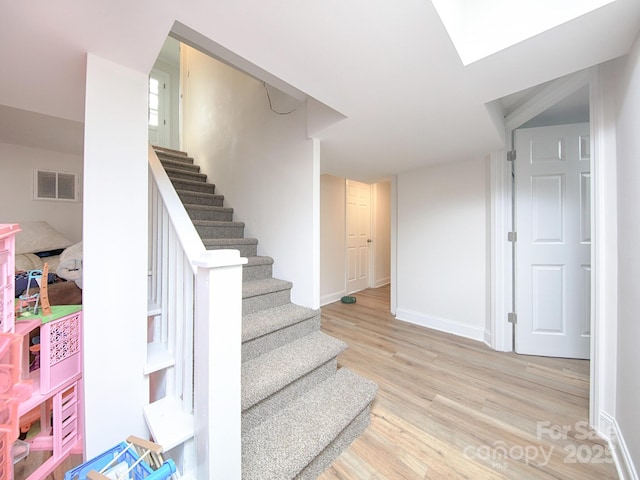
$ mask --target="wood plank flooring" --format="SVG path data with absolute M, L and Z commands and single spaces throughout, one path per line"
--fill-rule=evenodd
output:
M 585 361 L 526 356 L 495 352 L 481 343 L 423 328 L 395 320 L 389 312 L 389 287 L 358 292 L 356 304 L 335 303 L 322 308 L 322 330 L 348 343 L 349 347 L 338 359 L 340 366 L 346 366 L 379 384 L 379 392 L 373 406 L 371 426 L 323 474 L 318 480 L 359 480 L 518 479 L 602 480 L 618 478 L 604 442 L 591 439 L 585 427 L 588 415 L 589 363 Z M 73 456 L 49 478 L 62 480 L 65 471 L 81 462 L 81 456 Z M 16 466 L 16 480 L 24 479 L 32 467 L 26 460 Z
M 375 381 L 380 387 L 373 405 L 371 426 L 321 475 L 320 480 L 477 479 L 559 479 L 563 480 L 614 479 L 618 477 L 606 444 L 587 428 L 589 384 L 589 361 L 528 356 L 496 352 L 481 343 L 395 320 L 389 312 L 389 286 L 357 292 L 355 304 L 333 303 L 322 308 L 322 331 L 346 342 L 350 347 L 338 357 L 339 364 Z

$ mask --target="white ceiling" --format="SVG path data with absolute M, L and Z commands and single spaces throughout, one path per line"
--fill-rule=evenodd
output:
M 610 3 L 615 0 L 518 0 L 486 0 L 480 1 L 458 0 L 431 0 L 435 7 L 449 34 L 464 65 L 471 63 L 507 48 L 559 25 L 572 20 Z
M 322 171 L 368 182 L 432 163 L 477 158 L 502 147 L 504 134 L 500 122 L 512 94 L 626 54 L 640 29 L 640 1 L 617 0 L 464 66 L 433 4 L 428 0 L 311 0 L 304 2 L 293 0 L 222 0 L 214 3 L 209 0 L 158 0 L 28 1 L 1 0 L 0 57 L 3 62 L 0 88 L 1 142 L 14 135 L 24 142 L 39 135 L 35 127 L 25 136 L 25 129 L 7 133 L 11 115 L 23 110 L 63 120 L 61 125 L 72 128 L 84 119 L 84 74 L 86 51 L 148 74 L 173 24 L 178 22 L 234 55 L 236 59 L 335 110 L 347 118 L 317 133 L 322 141 Z M 551 12 L 558 1 L 540 3 L 542 13 Z

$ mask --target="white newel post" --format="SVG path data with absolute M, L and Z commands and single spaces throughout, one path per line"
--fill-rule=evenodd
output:
M 240 257 L 238 250 L 213 250 L 205 253 L 195 264 L 198 268 L 196 277 L 194 361 L 194 407 L 197 466 L 197 478 L 204 480 L 212 479 L 239 480 L 241 476 L 241 328 L 242 306 L 242 266 L 248 259 Z

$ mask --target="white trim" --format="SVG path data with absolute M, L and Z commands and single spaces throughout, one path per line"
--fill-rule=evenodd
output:
M 505 118 L 505 127 L 508 133 L 514 130 L 543 112 L 560 101 L 566 98 L 577 91 L 581 88 L 589 83 L 589 73 L 585 70 L 559 79 L 553 82 L 538 93 L 529 99 Z
M 390 283 L 391 281 L 390 276 L 388 276 L 381 279 L 376 280 L 373 285 L 373 288 L 378 288 L 386 285 Z
M 492 293 L 490 346 L 499 351 L 511 351 L 513 347 L 512 327 L 507 320 L 507 314 L 512 308 L 512 264 L 511 249 L 504 237 L 512 228 L 511 167 L 505 158 L 506 154 L 502 151 L 492 153 L 490 162 L 491 174 L 491 283 Z M 505 137 L 508 143 L 507 151 L 515 148 L 511 141 L 513 131 L 536 116 L 589 83 L 591 72 L 585 70 L 557 80 L 553 82 L 526 102 L 505 118 Z M 592 202 L 596 203 L 598 193 L 594 190 Z M 593 219 L 592 227 L 596 234 L 598 226 Z M 595 246 L 595 234 L 592 249 L 592 253 Z M 592 273 L 595 280 L 596 274 Z
M 320 218 L 321 202 L 320 168 L 321 160 L 321 140 L 313 137 L 312 142 L 313 153 L 312 168 L 312 187 L 313 191 L 312 208 L 312 230 L 313 234 L 312 245 L 313 254 L 312 267 L 313 271 L 312 278 L 312 308 L 316 309 L 320 307 L 321 275 L 321 268 L 320 264 L 321 250 L 321 222 Z
M 492 341 L 493 341 L 492 337 L 491 333 L 492 334 L 491 330 L 487 329 L 485 329 L 484 332 L 484 342 L 488 347 L 493 348 Z
M 394 315 L 396 314 L 397 306 L 397 300 L 398 296 L 397 291 L 397 247 L 398 243 L 397 208 L 398 203 L 397 198 L 398 185 L 397 184 L 397 176 L 393 176 L 390 181 L 391 185 L 390 196 L 390 223 L 391 221 L 390 252 L 391 256 L 390 263 L 391 282 L 390 295 L 390 312 Z
M 600 423 L 604 413 L 611 412 L 615 415 L 616 395 L 617 321 L 617 242 L 617 190 L 615 122 L 612 109 L 608 104 L 612 99 L 605 98 L 600 67 L 596 67 L 591 70 L 592 76 L 590 90 L 590 116 L 591 120 L 593 188 L 592 255 L 592 315 L 590 397 L 590 406 L 589 419 L 594 429 L 605 436 L 610 426 Z
M 325 295 L 323 295 L 320 299 L 320 306 L 324 306 L 328 304 L 333 303 L 340 300 L 342 297 L 346 295 L 346 291 L 338 291 L 340 292 L 335 292 Z
M 610 432 L 610 425 L 599 421 L 609 416 L 601 411 L 604 402 L 602 398 L 601 377 L 603 373 L 602 352 L 599 327 L 601 323 L 596 320 L 601 317 L 603 312 L 599 309 L 603 307 L 600 296 L 603 291 L 600 284 L 602 278 L 600 271 L 602 256 L 598 249 L 602 244 L 599 240 L 600 232 L 598 228 L 603 212 L 603 200 L 599 186 L 600 168 L 601 164 L 598 160 L 604 157 L 602 137 L 603 119 L 603 111 L 600 72 L 599 68 L 595 68 L 592 76 L 590 88 L 590 120 L 592 157 L 591 162 L 591 188 L 593 193 L 592 200 L 592 238 L 591 261 L 593 278 L 591 284 L 591 336 L 590 389 L 589 416 L 590 424 L 603 436 L 608 436 L 605 432 Z
M 485 330 L 482 328 L 464 324 L 451 320 L 430 316 L 404 309 L 398 309 L 395 319 L 444 332 L 453 334 L 474 340 L 479 341 L 484 343 L 485 339 Z
M 618 474 L 621 480 L 639 480 L 638 474 L 623 436 L 616 419 L 612 417 L 605 412 L 600 412 L 600 425 L 607 426 L 608 435 L 601 434 L 608 441 Z
M 511 170 L 510 165 L 507 161 L 505 151 L 491 153 L 490 162 L 491 202 L 491 247 L 490 273 L 491 279 L 490 318 L 490 329 L 486 343 L 492 348 L 498 351 L 512 351 L 512 327 L 506 320 L 511 308 L 511 248 L 507 238 L 507 233 L 511 228 Z

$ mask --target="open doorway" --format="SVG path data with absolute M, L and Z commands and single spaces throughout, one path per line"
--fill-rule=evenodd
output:
M 498 350 L 512 351 L 516 342 L 515 337 L 518 332 L 518 308 L 522 306 L 527 309 L 525 316 L 531 313 L 531 305 L 520 305 L 517 296 L 518 271 L 516 260 L 518 244 L 530 240 L 531 234 L 524 232 L 525 238 L 516 231 L 517 212 L 513 204 L 517 158 L 513 162 L 513 156 L 504 154 L 493 157 L 493 207 L 494 227 L 493 254 L 494 296 L 492 320 L 491 345 Z M 562 135 L 554 135 L 552 131 L 560 125 L 584 124 L 586 130 L 571 143 L 582 142 L 573 150 L 580 151 L 579 155 L 590 155 L 595 136 L 589 134 L 590 104 L 589 72 L 583 71 L 512 95 L 501 100 L 505 113 L 505 123 L 509 146 L 516 154 L 516 132 L 532 131 L 537 128 L 547 128 L 554 140 L 547 142 L 546 147 L 550 151 L 541 156 L 551 158 L 566 155 L 566 140 L 561 140 Z M 587 210 L 589 214 L 581 228 L 591 229 L 591 195 L 594 178 L 589 176 L 582 179 L 584 188 L 581 194 L 588 203 Z M 537 152 L 532 153 L 532 139 L 524 140 L 525 145 L 520 147 L 520 161 L 531 163 L 531 155 L 542 155 L 539 149 L 542 144 L 536 145 Z M 557 206 L 564 201 L 558 190 L 560 183 L 556 182 L 555 198 Z M 592 165 L 596 159 L 590 158 L 581 162 Z M 584 288 L 590 289 L 591 278 Z M 590 319 L 591 307 L 585 313 Z M 531 178 L 526 188 L 531 191 Z M 549 244 L 557 244 L 557 241 L 544 241 Z M 591 297 L 587 294 L 586 299 L 591 303 Z M 566 217 L 565 212 L 555 212 Z M 554 182 L 548 181 L 545 185 L 549 186 Z M 586 266 L 591 262 L 584 262 L 580 264 Z M 539 265 L 549 265 L 543 262 Z
M 320 211 L 320 304 L 324 305 L 339 300 L 342 296 L 372 287 L 379 287 L 391 283 L 391 182 L 383 181 L 372 184 L 366 184 L 352 180 L 325 174 L 321 176 Z
M 149 144 L 177 150 L 180 148 L 180 123 L 179 119 L 180 81 L 180 41 L 168 36 L 149 76 Z
M 513 245 L 514 251 L 514 351 L 519 354 L 586 359 L 590 358 L 591 290 L 591 170 L 589 123 L 568 124 L 519 129 L 515 131 L 514 187 L 513 191 L 514 231 Z

